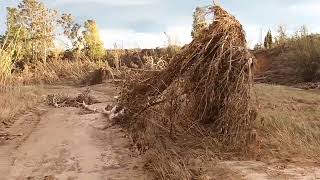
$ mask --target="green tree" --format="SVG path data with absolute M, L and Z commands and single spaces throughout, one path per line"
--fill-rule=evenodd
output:
M 268 41 L 268 34 L 269 36 L 268 32 L 266 36 L 265 35 L 263 46 L 264 44 L 264 48 L 268 49 L 268 44 L 267 39 Z
M 80 31 L 81 27 L 82 26 L 75 22 L 75 18 L 70 14 L 62 14 L 61 18 L 58 21 L 58 22 L 62 27 L 64 31 L 64 35 L 71 41 L 72 45 L 72 49 L 79 49 L 83 38 Z
M 105 55 L 105 51 L 103 43 L 100 37 L 99 30 L 99 29 L 96 22 L 93 20 L 87 20 L 85 23 L 84 28 L 85 26 L 85 30 L 83 33 L 84 38 L 85 42 L 85 47 L 86 53 L 91 59 L 95 60 L 99 60 Z
M 267 49 L 268 49 L 272 48 L 273 44 L 273 37 L 270 29 L 267 33 L 266 37 L 265 35 L 264 43 L 264 47 Z
M 18 9 L 16 8 L 12 8 L 8 7 L 7 10 L 7 23 L 6 21 L 7 29 L 4 39 L 5 42 L 3 42 L 4 46 L 3 48 L 12 53 L 12 63 L 14 63 L 22 60 L 24 56 L 28 53 L 28 49 L 26 45 L 28 41 L 28 32 L 21 22 L 20 14 Z
M 57 12 L 46 8 L 44 4 L 35 0 L 24 0 L 15 8 L 7 7 L 7 30 L 5 35 L 7 43 L 6 44 L 11 52 L 12 48 L 17 52 L 14 59 L 19 60 L 25 59 L 29 59 L 32 61 L 42 60 L 46 62 L 47 55 L 47 51 L 54 46 L 56 16 Z
M 47 57 L 48 49 L 54 47 L 56 21 L 57 13 L 56 11 L 49 9 L 42 3 L 36 0 L 23 0 L 18 6 L 17 12 L 18 10 L 17 24 L 27 31 L 27 47 L 31 49 L 32 60 L 41 60 L 45 63 Z
M 271 31 L 272 30 L 269 30 L 269 34 L 268 39 L 267 38 L 269 48 L 272 48 L 273 46 L 273 37 Z
M 77 59 L 78 59 L 84 47 L 83 42 L 83 37 L 80 30 L 81 30 L 81 25 L 75 22 L 75 18 L 70 14 L 62 14 L 61 18 L 58 21 L 58 23 L 62 26 L 64 33 L 64 34 L 70 41 L 72 45 L 71 52 L 72 50 L 73 55 L 75 55 Z
M 208 24 L 207 25 L 205 16 L 206 14 L 205 7 L 197 7 L 193 15 L 193 29 L 191 33 L 191 34 L 194 40 L 200 33 L 200 32 L 207 28 Z

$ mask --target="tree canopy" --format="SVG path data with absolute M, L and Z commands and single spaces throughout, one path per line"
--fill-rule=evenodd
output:
M 102 58 L 105 54 L 104 46 L 102 41 L 100 37 L 99 30 L 97 23 L 93 20 L 87 20 L 85 23 L 84 28 L 85 26 L 85 30 L 83 33 L 84 38 L 85 42 L 85 47 L 87 55 L 91 58 L 95 60 L 98 60 Z

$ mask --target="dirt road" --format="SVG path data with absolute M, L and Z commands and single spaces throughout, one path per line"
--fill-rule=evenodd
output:
M 113 124 L 108 118 L 99 113 L 89 113 L 80 108 L 67 107 L 59 108 L 50 107 L 42 103 L 37 107 L 30 111 L 25 113 L 18 118 L 15 124 L 4 133 L 0 131 L 0 180 L 110 180 L 114 179 L 119 180 L 137 180 L 152 179 L 151 175 L 146 172 L 143 167 L 144 165 L 143 158 L 133 150 L 129 139 L 121 128 Z M 208 167 L 208 179 L 240 179 L 264 180 L 265 179 L 306 179 L 311 180 L 320 179 L 320 167 L 290 165 L 286 163 L 272 163 L 268 164 L 254 161 L 221 161 L 214 165 Z M 109 105 L 113 105 L 115 96 L 117 91 L 112 84 L 103 84 L 90 87 L 92 96 L 93 96 L 102 103 L 92 105 L 92 109 L 96 108 L 101 109 Z M 56 94 L 58 93 L 71 96 L 76 96 L 87 88 L 79 88 L 64 86 L 51 86 L 46 88 L 48 94 Z
M 267 163 L 255 161 L 224 161 L 219 163 L 219 166 L 229 170 L 229 174 L 236 175 L 229 179 L 259 180 L 292 180 L 290 179 L 299 180 L 320 180 L 320 168 L 316 166 L 306 165 L 297 163 L 300 165 L 290 163 L 283 163 L 277 162 Z
M 143 164 L 139 159 L 135 153 L 130 150 L 130 142 L 123 131 L 115 125 L 112 125 L 108 118 L 98 113 L 83 113 L 82 109 L 69 107 L 61 108 L 55 108 L 49 107 L 43 104 L 22 116 L 17 121 L 14 126 L 7 130 L 8 136 L 0 140 L 0 180 L 23 180 L 27 179 L 34 180 L 51 180 L 55 179 L 64 180 L 71 180 L 75 179 L 84 180 L 131 179 L 148 179 L 143 169 Z M 92 87 L 92 95 L 103 103 L 92 105 L 98 108 L 102 108 L 109 104 L 113 104 L 113 98 L 116 92 L 113 86 L 100 85 Z M 48 88 L 48 93 L 61 93 L 75 96 L 86 88 L 81 88 L 61 87 L 57 86 Z

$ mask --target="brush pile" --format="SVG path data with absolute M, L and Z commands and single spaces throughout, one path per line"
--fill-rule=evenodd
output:
M 253 80 L 252 76 L 253 57 L 246 47 L 245 34 L 241 25 L 234 17 L 218 6 L 208 9 L 214 13 L 214 20 L 207 29 L 203 29 L 197 37 L 189 44 L 183 47 L 170 61 L 165 69 L 158 71 L 136 71 L 126 78 L 121 94 L 118 107 L 124 108 L 124 117 L 117 121 L 128 129 L 135 144 L 141 153 L 145 153 L 147 160 L 146 167 L 162 179 L 200 179 L 207 167 L 212 167 L 210 160 L 215 159 L 218 154 L 220 158 L 228 157 L 232 154 L 250 154 L 250 148 L 254 141 L 251 134 L 251 123 L 257 116 L 250 103 L 250 93 Z
M 74 97 L 65 96 L 60 94 L 56 94 L 48 95 L 46 99 L 46 101 L 47 105 L 57 107 L 55 108 L 68 107 L 81 107 L 98 103 L 100 102 L 94 98 L 94 97 L 90 95 L 90 89 L 86 89 L 86 90 L 79 94 L 78 96 Z
M 188 125 L 200 124 L 204 127 L 225 140 L 234 142 L 244 141 L 246 134 L 250 129 L 250 124 L 255 117 L 250 105 L 250 91 L 252 83 L 252 75 L 253 57 L 248 50 L 245 37 L 245 33 L 241 25 L 238 21 L 219 6 L 215 6 L 209 9 L 214 12 L 214 20 L 208 29 L 204 29 L 197 38 L 183 48 L 170 62 L 167 68 L 158 72 L 146 73 L 134 76 L 128 79 L 123 89 L 120 101 L 120 105 L 126 108 L 127 114 L 125 119 L 131 126 L 141 120 L 140 115 L 147 112 L 151 108 L 160 104 L 165 104 L 169 103 L 168 95 L 171 94 L 180 100 L 179 111 L 183 111 L 185 116 L 192 119 L 194 123 Z M 174 111 L 171 113 L 176 114 L 181 112 Z

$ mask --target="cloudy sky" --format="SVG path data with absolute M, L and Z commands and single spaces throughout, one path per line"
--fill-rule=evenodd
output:
M 176 43 L 183 44 L 190 42 L 191 38 L 192 13 L 196 6 L 209 5 L 212 1 L 210 0 L 41 0 L 49 7 L 64 13 L 72 13 L 80 23 L 88 19 L 94 19 L 97 21 L 101 31 L 101 36 L 107 48 L 112 48 L 115 43 L 126 48 L 151 48 L 165 46 L 167 37 L 166 39 L 165 31 Z M 261 40 L 261 32 L 266 32 L 269 28 L 275 30 L 278 25 L 286 25 L 289 32 L 296 30 L 300 25 L 305 25 L 313 32 L 320 32 L 320 26 L 319 22 L 320 16 L 320 0 L 267 0 L 219 0 L 219 4 L 228 10 L 238 18 L 244 26 L 247 33 L 247 41 L 252 45 Z M 8 6 L 16 6 L 20 0 L 0 0 L 0 33 L 5 32 L 5 22 L 6 12 L 5 8 Z

